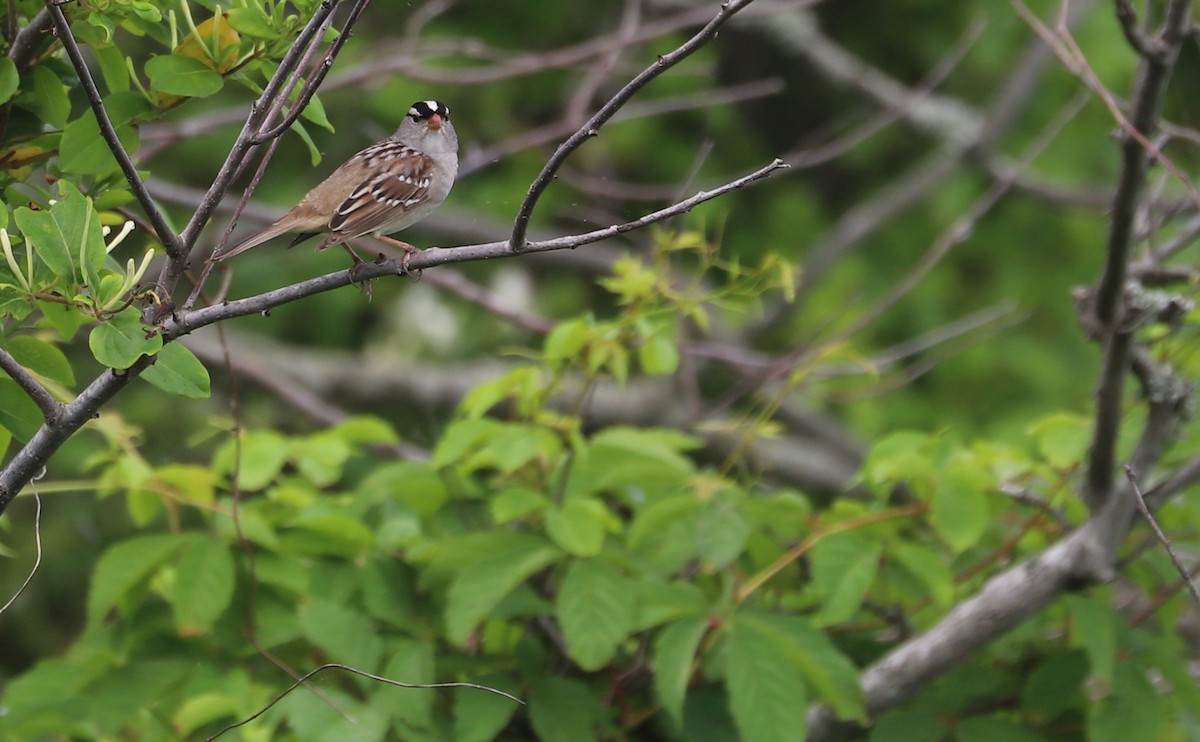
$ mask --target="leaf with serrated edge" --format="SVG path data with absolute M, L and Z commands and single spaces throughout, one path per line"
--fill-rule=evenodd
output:
M 708 619 L 698 616 L 683 619 L 666 628 L 658 637 L 655 644 L 652 668 L 654 675 L 654 688 L 663 707 L 678 724 L 683 725 L 683 709 L 687 686 L 690 679 L 696 651 L 708 625 Z

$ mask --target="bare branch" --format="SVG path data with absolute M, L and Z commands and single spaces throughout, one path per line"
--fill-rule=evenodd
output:
M 1195 603 L 1200 606 L 1200 591 L 1192 579 L 1189 571 L 1182 563 L 1171 542 L 1162 530 L 1148 507 L 1139 485 L 1135 471 L 1127 464 L 1124 469 L 1135 496 L 1135 503 L 1140 513 L 1150 526 L 1168 554 L 1173 564 L 1183 579 Z
M 1117 440 L 1124 402 L 1123 385 L 1132 345 L 1132 331 L 1122 326 L 1122 300 L 1133 243 L 1135 222 L 1151 154 L 1158 150 L 1146 146 L 1145 137 L 1153 133 L 1161 114 L 1161 105 L 1173 64 L 1184 38 L 1190 30 L 1192 0 L 1172 0 L 1167 8 L 1165 20 L 1157 41 L 1163 48 L 1162 55 L 1143 56 L 1129 121 L 1134 133 L 1123 141 L 1121 170 L 1110 213 L 1105 267 L 1096 293 L 1094 310 L 1096 318 L 1106 336 L 1103 370 L 1097 390 L 1096 419 L 1087 467 L 1085 497 L 1093 509 L 1099 509 L 1112 495 Z
M 346 671 L 378 682 L 403 688 L 417 689 L 469 688 L 493 693 L 525 706 L 525 702 L 510 694 L 492 687 L 468 682 L 454 682 L 423 684 L 406 683 L 393 680 L 338 663 L 329 663 L 316 668 L 294 682 L 292 686 L 276 697 L 257 712 L 245 719 L 224 728 L 216 734 L 206 738 L 206 742 L 210 742 L 230 731 L 256 719 L 285 697 L 312 677 L 326 670 L 335 669 Z
M 47 8 L 53 20 L 56 31 L 74 67 L 99 126 L 100 133 L 117 162 L 140 205 L 153 227 L 157 237 L 173 260 L 183 260 L 186 256 L 186 246 L 168 224 L 146 187 L 132 160 L 120 140 L 104 105 L 103 100 L 59 3 L 54 0 L 46 0 Z
M 540 197 L 568 156 L 588 139 L 597 135 L 601 127 L 631 98 L 651 81 L 708 43 L 725 23 L 754 0 L 726 0 L 715 17 L 700 31 L 674 51 L 659 57 L 656 63 L 646 68 L 620 90 L 581 127 L 559 147 L 546 163 L 531 185 L 518 210 L 509 242 L 511 252 L 518 253 L 528 249 L 526 233 L 532 213 Z
M 62 405 L 22 366 L 4 349 L 0 349 L 0 369 L 9 375 L 33 400 L 41 410 L 46 421 L 52 421 L 57 418 L 62 409 Z

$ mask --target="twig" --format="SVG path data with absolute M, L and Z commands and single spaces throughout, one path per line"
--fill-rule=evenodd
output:
M 42 557 L 41 524 L 42 503 L 34 482 L 39 476 L 29 482 L 35 502 L 35 515 L 34 524 L 35 546 L 36 552 L 34 565 L 20 587 L 0 609 L 1 615 L 16 601 L 29 585 L 39 569 Z M 44 476 L 45 471 L 41 472 Z
M 1141 56 L 1147 58 L 1158 58 L 1167 53 L 1162 44 L 1148 37 L 1138 26 L 1137 14 L 1129 0 L 1116 0 L 1115 7 L 1116 15 L 1128 43 Z
M 1087 465 L 1085 497 L 1093 511 L 1103 506 L 1112 494 L 1117 441 L 1124 402 L 1124 381 L 1132 345 L 1131 329 L 1121 327 L 1122 312 L 1121 299 L 1125 287 L 1136 219 L 1149 163 L 1149 155 L 1162 159 L 1161 154 L 1144 138 L 1154 131 L 1161 114 L 1162 101 L 1175 57 L 1190 27 L 1192 0 L 1171 0 L 1158 41 L 1163 47 L 1163 54 L 1143 57 L 1129 122 L 1130 134 L 1121 144 L 1122 166 L 1110 213 L 1105 266 L 1095 298 L 1094 313 L 1107 337 L 1103 370 L 1096 394 L 1097 401 L 1092 441 Z
M 6 373 L 31 397 L 41 410 L 46 421 L 54 421 L 62 411 L 62 405 L 22 366 L 4 349 L 0 349 L 0 369 Z
M 216 734 L 206 738 L 206 742 L 211 742 L 229 731 L 251 722 L 258 718 L 273 706 L 310 678 L 326 670 L 339 669 L 382 683 L 408 689 L 426 689 L 467 688 L 486 691 L 503 697 L 525 706 L 524 701 L 508 693 L 492 687 L 468 682 L 453 682 L 422 684 L 401 682 L 370 673 L 339 663 L 328 663 L 309 672 L 295 682 L 286 690 L 254 714 L 221 730 Z
M 531 185 L 517 212 L 509 242 L 511 252 L 518 253 L 527 249 L 526 236 L 529 222 L 536 204 L 558 170 L 570 154 L 588 139 L 597 135 L 601 127 L 631 98 L 651 81 L 705 45 L 729 19 L 750 4 L 754 0 L 726 0 L 717 14 L 709 23 L 690 39 L 672 52 L 659 57 L 656 63 L 646 68 L 620 90 L 581 127 L 559 147 L 546 163 Z
M 157 237 L 173 260 L 182 260 L 186 258 L 185 244 L 168 224 L 146 187 L 131 158 L 120 140 L 104 105 L 103 100 L 59 3 L 54 0 L 46 0 L 47 7 L 53 20 L 57 35 L 62 42 L 76 72 L 99 126 L 100 133 L 117 162 L 140 205 L 153 227 Z
M 1193 580 L 1189 571 L 1183 564 L 1177 554 L 1171 542 L 1162 530 L 1148 507 L 1139 485 L 1137 476 L 1131 466 L 1125 465 L 1124 470 L 1133 490 L 1137 509 L 1150 526 L 1168 554 L 1173 564 L 1183 579 L 1195 603 L 1200 607 L 1200 591 Z

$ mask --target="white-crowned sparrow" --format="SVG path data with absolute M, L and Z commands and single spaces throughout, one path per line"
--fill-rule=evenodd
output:
M 415 102 L 394 135 L 357 153 L 305 196 L 298 205 L 266 229 L 213 256 L 214 261 L 225 260 L 283 234 L 298 234 L 289 247 L 317 234 L 328 233 L 317 249 L 342 244 L 357 263 L 359 259 L 344 242 L 369 233 L 405 250 L 404 267 L 416 249 L 406 243 L 382 237 L 412 225 L 427 216 L 443 202 L 452 187 L 458 170 L 457 139 L 447 107 L 436 100 Z

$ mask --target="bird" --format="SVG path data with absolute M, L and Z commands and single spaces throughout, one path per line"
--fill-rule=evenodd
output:
M 414 102 L 393 135 L 358 152 L 303 197 L 296 206 L 267 228 L 214 255 L 210 260 L 214 262 L 226 260 L 284 234 L 296 234 L 289 247 L 319 234 L 327 234 L 316 249 L 322 250 L 340 243 L 353 258 L 355 267 L 363 261 L 346 243 L 350 239 L 368 234 L 403 249 L 402 271 L 407 272 L 409 259 L 419 250 L 408 243 L 384 237 L 408 227 L 427 217 L 445 200 L 456 178 L 458 167 L 458 141 L 447 106 L 435 99 Z

